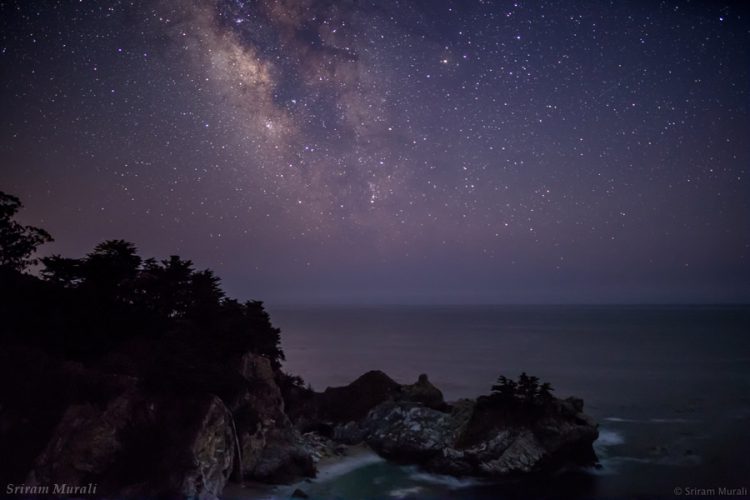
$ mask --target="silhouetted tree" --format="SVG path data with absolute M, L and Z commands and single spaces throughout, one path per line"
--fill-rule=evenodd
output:
M 83 280 L 82 285 L 88 288 L 92 288 L 98 293 L 109 299 L 125 299 L 128 294 L 128 287 L 137 276 L 142 260 L 137 254 L 137 249 L 132 243 L 122 240 L 108 240 L 97 245 L 91 253 L 86 256 L 82 263 Z
M 212 271 L 208 270 L 198 271 L 192 273 L 189 285 L 190 293 L 190 301 L 187 313 L 188 317 L 203 325 L 219 314 L 222 301 L 225 299 L 225 295 L 220 286 L 220 279 L 216 277 Z
M 280 330 L 272 326 L 269 316 L 263 307 L 263 303 L 259 301 L 249 301 L 241 303 L 233 299 L 226 299 L 222 302 L 221 311 L 214 325 L 215 337 L 222 342 L 228 351 L 235 352 L 251 351 L 269 358 L 275 367 L 280 367 L 280 361 L 285 359 L 280 343 Z
M 48 281 L 66 287 L 73 287 L 79 285 L 83 277 L 81 266 L 81 259 L 67 258 L 56 254 L 48 257 L 44 257 L 40 259 L 43 265 L 41 272 L 42 276 Z
M 550 383 L 545 382 L 540 385 L 538 393 L 538 396 L 541 401 L 544 402 L 548 401 L 553 398 L 552 393 L 553 389 Z
M 14 217 L 23 206 L 18 198 L 0 191 L 0 266 L 17 271 L 22 271 L 28 266 L 37 262 L 31 257 L 38 247 L 42 244 L 52 241 L 52 237 L 45 230 L 31 226 L 25 226 L 15 221 Z
M 488 400 L 494 405 L 504 405 L 510 408 L 517 408 L 543 405 L 553 398 L 552 394 L 553 388 L 549 383 L 544 383 L 540 384 L 539 378 L 535 376 L 530 376 L 523 371 L 516 382 L 513 380 L 501 375 L 491 389 L 491 394 Z
M 522 372 L 518 380 L 518 397 L 525 402 L 535 402 L 539 388 L 539 378 L 534 376 L 530 376 L 523 372 Z
M 27 239 L 25 245 L 3 246 L 4 265 L 0 268 L 25 279 L 15 279 L 14 288 L 23 287 L 24 293 L 13 294 L 8 288 L 0 295 L 0 312 L 6 316 L 6 329 L 13 330 L 15 337 L 33 339 L 39 344 L 53 347 L 78 360 L 95 359 L 134 338 L 151 339 L 168 337 L 181 344 L 180 352 L 194 352 L 183 357 L 193 366 L 203 358 L 221 362 L 248 351 L 265 356 L 278 368 L 284 357 L 280 342 L 280 330 L 273 326 L 261 302 L 253 301 L 241 302 L 226 297 L 220 286 L 220 280 L 209 270 L 196 271 L 191 261 L 173 255 L 164 260 L 142 259 L 132 243 L 122 240 L 108 240 L 97 245 L 92 252 L 78 259 L 54 255 L 42 259 L 41 280 L 29 275 L 22 275 L 15 270 L 29 263 L 35 244 L 44 240 L 44 231 L 15 225 L 11 218 L 21 205 L 17 198 L 0 193 L 0 228 L 6 241 Z
M 139 297 L 145 301 L 145 305 L 164 317 L 171 318 L 180 318 L 186 315 L 192 303 L 192 296 L 191 283 L 194 272 L 191 260 L 184 260 L 174 255 L 158 263 L 152 259 L 146 261 L 135 287 Z
M 516 382 L 502 375 L 497 378 L 497 383 L 491 387 L 493 397 L 494 396 L 500 400 L 508 402 L 512 401 L 516 396 L 517 386 Z

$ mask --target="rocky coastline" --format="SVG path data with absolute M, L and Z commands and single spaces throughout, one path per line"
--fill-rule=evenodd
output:
M 63 483 L 72 487 L 96 484 L 96 495 L 124 497 L 169 496 L 207 499 L 220 497 L 228 483 L 286 484 L 316 476 L 318 463 L 346 455 L 352 445 L 365 445 L 387 460 L 417 465 L 427 471 L 463 477 L 501 478 L 550 473 L 569 465 L 591 466 L 597 461 L 591 445 L 598 438 L 597 424 L 583 412 L 582 400 L 549 398 L 530 415 L 517 415 L 502 404 L 490 404 L 486 398 L 445 403 L 442 394 L 424 374 L 413 384 L 400 384 L 378 370 L 366 373 L 348 385 L 316 392 L 276 368 L 265 357 L 249 352 L 220 367 L 196 366 L 220 379 L 232 379 L 231 388 L 217 383 L 212 391 L 183 386 L 182 391 L 163 391 L 145 386 L 137 374 L 117 373 L 104 369 L 108 362 L 92 368 L 73 362 L 56 363 L 41 353 L 25 348 L 3 351 L 3 371 L 44 367 L 27 379 L 35 382 L 28 410 L 41 403 L 34 397 L 57 398 L 54 407 L 47 404 L 46 416 L 26 415 L 18 408 L 2 407 L 0 433 L 24 438 L 33 430 L 36 451 L 23 441 L 8 482 L 34 488 Z M 127 358 L 126 352 L 118 352 L 119 359 Z
M 415 384 L 400 385 L 381 371 L 370 371 L 345 387 L 329 388 L 321 393 L 294 387 L 286 396 L 288 412 L 298 429 L 313 432 L 335 444 L 365 444 L 386 459 L 419 466 L 427 471 L 446 475 L 498 478 L 550 473 L 568 465 L 593 466 L 598 461 L 591 444 L 598 438 L 598 424 L 583 412 L 583 401 L 576 398 L 559 399 L 552 397 L 540 404 L 526 408 L 503 401 L 494 401 L 489 396 L 446 403 L 440 390 L 434 386 L 423 373 Z

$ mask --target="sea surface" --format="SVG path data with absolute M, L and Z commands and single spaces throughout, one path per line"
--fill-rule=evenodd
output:
M 600 437 L 595 445 L 602 467 L 564 472 L 546 482 L 492 483 L 427 474 L 414 467 L 395 466 L 373 457 L 355 457 L 302 488 L 314 498 L 420 498 L 491 499 L 535 496 L 622 497 L 656 497 L 695 496 L 703 490 L 750 487 L 750 306 L 424 306 L 318 307 L 268 307 L 274 324 L 281 328 L 287 371 L 301 376 L 317 390 L 349 383 L 366 371 L 379 368 L 401 383 L 412 383 L 424 372 L 449 400 L 486 394 L 499 374 L 515 377 L 524 371 L 552 384 L 558 397 L 574 395 L 585 399 L 585 411 L 600 421 Z

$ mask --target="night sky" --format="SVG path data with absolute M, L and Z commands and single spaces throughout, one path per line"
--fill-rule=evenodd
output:
M 79 257 L 105 238 L 133 240 L 144 256 L 178 254 L 218 273 L 230 295 L 276 303 L 360 302 L 399 303 L 750 302 L 750 9 L 740 2 L 406 1 L 23 1 L 0 1 L 0 189 L 23 198 L 22 222 L 47 228 L 57 240 L 44 251 Z

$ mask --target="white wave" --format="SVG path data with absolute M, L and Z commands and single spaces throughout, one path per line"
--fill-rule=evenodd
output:
M 328 481 L 336 477 L 341 476 L 360 468 L 377 463 L 384 462 L 384 459 L 372 452 L 367 451 L 360 454 L 337 461 L 333 463 L 321 466 L 314 482 Z
M 676 456 L 669 456 L 646 458 L 648 457 L 632 457 L 622 456 L 610 457 L 601 461 L 604 469 L 615 470 L 623 463 L 632 463 L 656 465 L 667 466 L 694 466 L 702 463 L 701 456 L 694 455 Z
M 651 418 L 648 422 L 657 423 L 692 423 L 697 422 L 696 420 L 681 418 Z
M 603 420 L 611 422 L 620 423 L 693 423 L 698 422 L 697 420 L 681 418 L 651 418 L 647 420 L 642 420 L 626 418 L 616 417 L 608 417 L 603 419 Z
M 606 429 L 600 429 L 599 436 L 594 446 L 602 447 L 606 447 L 620 445 L 624 443 L 625 441 L 624 437 L 618 432 Z
M 402 488 L 393 490 L 389 492 L 389 496 L 396 498 L 403 498 L 411 495 L 415 495 L 421 492 L 423 488 L 417 486 L 412 487 Z
M 446 487 L 450 489 L 458 489 L 470 487 L 479 484 L 478 479 L 466 478 L 459 478 L 448 475 L 436 474 L 421 472 L 414 472 L 409 477 L 413 480 L 425 483 L 434 484 Z

